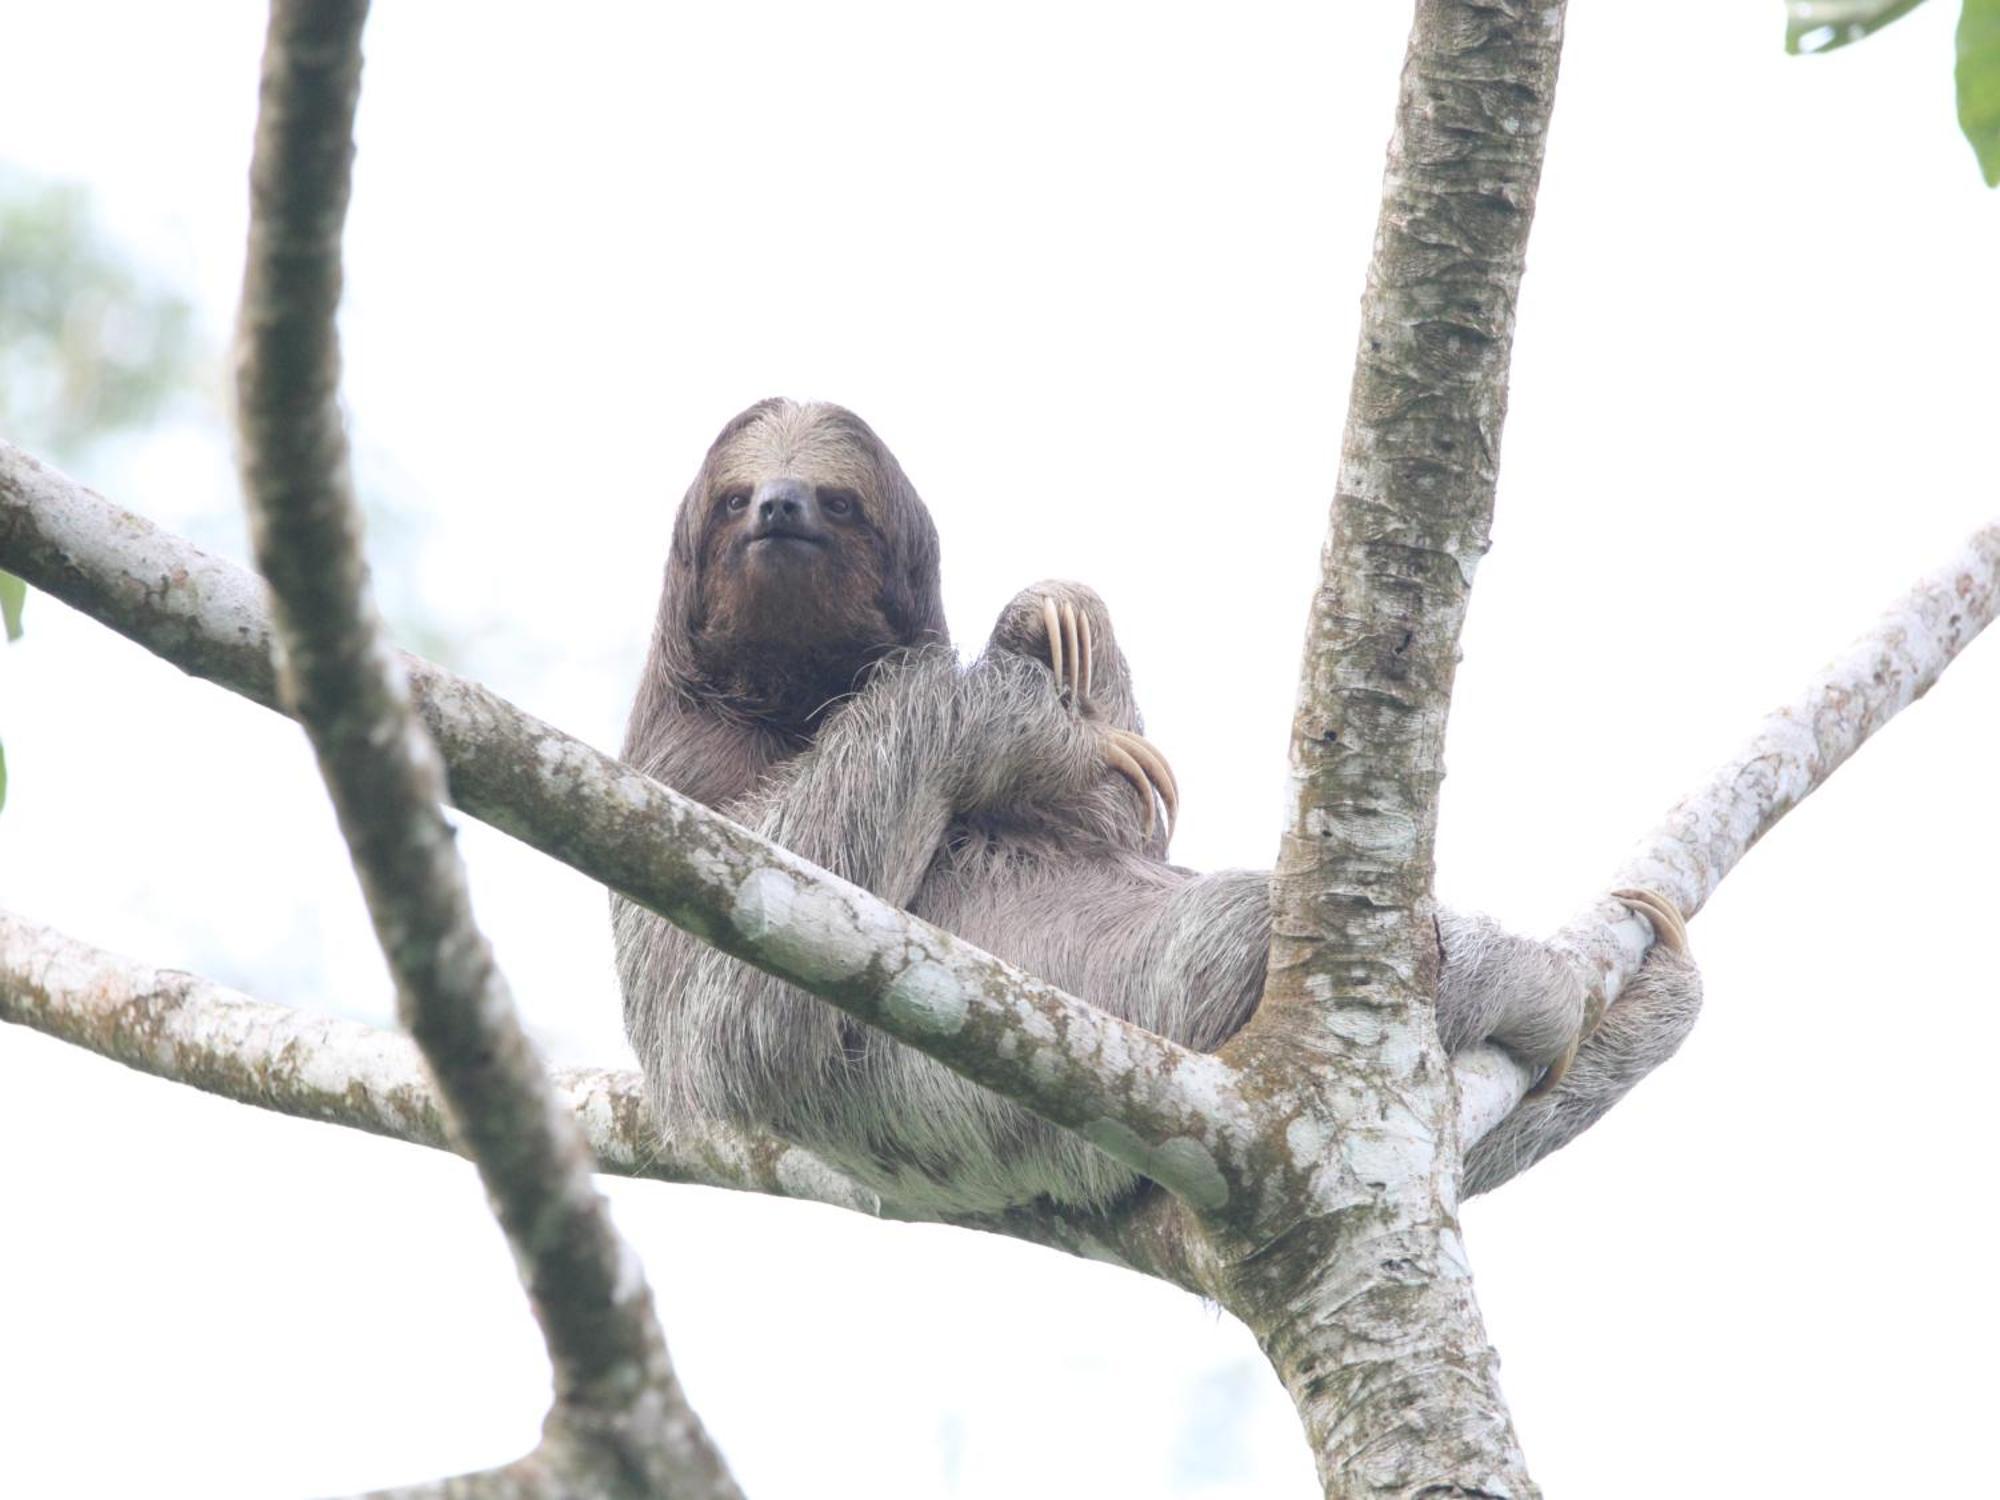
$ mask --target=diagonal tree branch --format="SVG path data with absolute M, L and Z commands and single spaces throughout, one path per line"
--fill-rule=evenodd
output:
M 1614 879 L 1614 886 L 1646 886 L 1670 897 L 1688 918 L 1700 911 L 1723 879 L 1759 840 L 1894 716 L 1926 693 L 1960 651 L 2000 614 L 2000 522 L 1978 530 L 1955 556 L 1916 583 L 1789 702 L 1765 717 L 1740 750 L 1670 811 L 1660 826 L 1644 837 Z M 1592 912 L 1566 928 L 1562 939 L 1601 974 L 1629 975 L 1642 949 L 1632 941 L 1631 920 L 1614 925 Z
M 448 1129 L 436 1083 L 413 1039 L 401 1032 L 258 1000 L 183 971 L 160 969 L 96 949 L 10 912 L 0 912 L 0 1020 L 33 1029 L 146 1073 L 273 1112 L 332 1123 L 435 1149 L 469 1154 Z M 720 1186 L 815 1200 L 874 1214 L 876 1198 L 800 1149 L 769 1139 L 717 1132 L 688 1152 L 660 1142 L 647 1114 L 637 1072 L 590 1068 L 556 1071 L 555 1092 L 583 1132 L 597 1168 L 615 1175 Z
M 0 1021 L 26 1027 L 151 1075 L 251 1106 L 463 1155 L 467 1149 L 446 1128 L 437 1086 L 408 1035 L 254 999 L 185 971 L 161 969 L 97 949 L 15 914 L 0 910 Z M 942 1223 L 997 1234 L 1138 1270 L 1200 1293 L 1211 1283 L 1175 1200 L 1158 1193 L 1098 1214 L 1040 1205 L 999 1214 L 945 1216 L 882 1199 L 803 1149 L 777 1139 L 714 1126 L 698 1137 L 661 1138 L 648 1111 L 643 1080 L 635 1070 L 559 1069 L 553 1079 L 556 1096 L 581 1129 L 599 1170 L 618 1176 L 708 1186 L 813 1201 L 889 1220 Z
M 1736 754 L 1680 801 L 1636 847 L 1609 887 L 1658 890 L 1691 918 L 1750 849 L 1889 720 L 1926 693 L 1963 648 L 2000 615 L 2000 522 L 1978 530 L 1954 557 L 1916 583 L 1792 700 L 1763 719 Z M 1556 937 L 1585 972 L 1593 1012 L 1605 1016 L 1561 1090 L 1521 1101 L 1525 1072 L 1501 1075 L 1482 1105 L 1502 1121 L 1495 1130 L 1471 1134 L 1465 1183 L 1467 1193 L 1488 1191 L 1581 1134 L 1669 1054 L 1695 1018 L 1691 1013 L 1648 1025 L 1643 1006 L 1674 1001 L 1641 994 L 1626 1005 L 1622 992 L 1644 957 L 1652 935 L 1644 921 L 1622 903 L 1607 900 L 1582 913 Z
M 258 563 L 272 586 L 282 694 L 309 733 L 396 984 L 402 1015 L 438 1082 L 450 1128 L 473 1156 L 540 1320 L 555 1375 L 556 1399 L 537 1453 L 487 1482 L 463 1481 L 484 1493 L 571 1493 L 583 1482 L 607 1494 L 675 1494 L 741 1500 L 741 1493 L 678 1385 L 644 1275 L 592 1183 L 590 1154 L 522 1028 L 489 947 L 473 920 L 464 870 L 440 805 L 446 790 L 442 763 L 415 713 L 400 662 L 388 646 L 370 594 L 338 397 L 341 241 L 349 190 L 366 0 L 274 0 L 266 42 L 251 182 L 249 245 L 239 318 L 237 388 L 240 459 Z

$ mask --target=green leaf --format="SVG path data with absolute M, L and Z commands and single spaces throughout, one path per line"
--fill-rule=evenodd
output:
M 6 767 L 4 749 L 4 743 L 0 743 L 0 809 L 4 809 L 6 797 L 7 783 Z
M 2000 0 L 1965 0 L 1957 31 L 1957 108 L 1961 128 L 1975 150 L 1987 186 L 2000 186 Z
M 1924 0 L 1787 0 L 1786 51 L 1793 54 L 1816 54 L 1831 51 L 1863 39 L 1913 11 Z
M 13 575 L 0 570 L 0 626 L 4 627 L 5 638 L 9 641 L 18 640 L 22 634 L 21 619 L 26 590 L 24 581 Z

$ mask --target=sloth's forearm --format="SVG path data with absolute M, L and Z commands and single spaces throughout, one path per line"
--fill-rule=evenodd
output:
M 1003 810 L 1054 810 L 1090 791 L 1103 776 L 1103 764 L 1087 729 L 1051 694 L 1046 676 L 1024 661 L 983 662 L 965 671 L 945 652 L 926 652 L 884 668 L 861 694 L 826 723 L 814 744 L 791 761 L 745 812 L 745 819 L 766 837 L 899 905 L 908 905 L 955 820 Z
M 742 812 L 743 820 L 762 835 L 903 908 L 908 906 L 954 815 L 955 746 L 950 732 L 957 665 L 947 652 L 931 651 L 882 669 L 860 695 L 827 722 L 814 744 L 785 765 Z

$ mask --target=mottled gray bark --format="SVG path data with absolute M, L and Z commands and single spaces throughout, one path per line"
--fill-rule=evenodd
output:
M 1530 1494 L 1534 1490 L 1506 1412 L 1457 1230 L 1459 1155 L 1453 1075 L 1431 1019 L 1440 966 L 1431 881 L 1445 722 L 1473 571 L 1488 545 L 1518 290 L 1554 94 L 1564 6 L 1491 0 L 1417 0 L 1388 160 L 1333 512 L 1311 615 L 1291 745 L 1292 802 L 1272 884 L 1274 926 L 1268 983 L 1255 1021 L 1224 1053 L 1243 1065 L 1246 1091 L 1273 1100 L 1291 1150 L 1267 1168 L 1255 1215 L 1229 1227 L 1244 1249 L 1222 1301 L 1255 1331 L 1300 1409 L 1328 1495 Z
M 461 1154 L 469 1149 L 447 1129 L 437 1086 L 408 1035 L 251 998 L 184 971 L 164 969 L 99 950 L 13 913 L 0 911 L 0 1021 L 28 1027 L 137 1070 L 257 1107 Z M 1001 1214 L 940 1217 L 880 1197 L 795 1145 L 717 1125 L 700 1135 L 662 1139 L 648 1112 L 642 1076 L 634 1070 L 561 1069 L 552 1077 L 556 1096 L 581 1130 L 600 1171 L 627 1177 L 709 1186 L 819 1202 L 876 1217 L 978 1229 L 1129 1267 L 1199 1292 L 1209 1285 L 1176 1199 L 1158 1194 L 1100 1215 L 1042 1205 Z
M 443 813 L 444 766 L 413 708 L 406 678 L 373 608 L 338 396 L 340 361 L 336 327 L 366 0 L 274 0 L 267 34 L 251 180 L 250 233 L 238 328 L 237 397 L 240 461 L 258 564 L 271 586 L 282 696 L 308 731 L 397 988 L 400 1011 L 437 1081 L 451 1131 L 474 1159 L 540 1321 L 554 1372 L 555 1400 L 537 1453 L 501 1474 L 455 1482 L 453 1492 L 742 1497 L 678 1383 L 638 1259 L 617 1233 L 592 1179 L 590 1154 L 526 1035 L 490 949 L 473 920 L 464 870 Z

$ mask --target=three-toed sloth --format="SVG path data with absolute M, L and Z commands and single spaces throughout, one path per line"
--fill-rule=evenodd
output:
M 840 407 L 768 399 L 734 418 L 716 438 L 681 504 L 655 628 L 623 749 L 629 763 L 815 862 L 1106 1010 L 1197 1049 L 1213 1050 L 1246 1022 L 1261 995 L 1270 934 L 1266 871 L 1191 872 L 1164 859 L 1176 789 L 1164 762 L 1143 739 L 1129 671 L 1101 600 L 1078 584 L 1038 584 L 1008 605 L 979 659 L 961 666 L 946 640 L 934 523 L 895 459 L 865 423 Z M 913 1209 L 988 1212 L 1042 1197 L 1073 1206 L 1099 1205 L 1134 1190 L 1135 1175 L 1086 1143 L 798 990 L 721 954 L 640 907 L 613 901 L 627 1026 L 667 1135 L 717 1120 L 777 1133 Z M 1571 967 L 1545 946 L 1508 935 L 1487 919 L 1442 911 L 1437 1027 L 1448 1050 L 1495 1040 L 1537 1067 L 1560 1056 L 1580 1025 L 1584 993 Z M 1637 981 L 1699 996 L 1693 965 L 1658 948 Z

